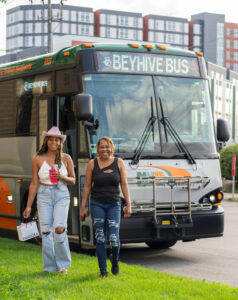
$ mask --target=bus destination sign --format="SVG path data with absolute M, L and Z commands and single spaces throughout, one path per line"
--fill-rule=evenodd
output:
M 98 66 L 97 71 L 102 72 L 111 72 L 134 73 L 148 73 L 168 75 L 175 76 L 185 76 L 200 77 L 198 61 L 196 57 L 189 57 L 173 55 L 167 55 L 142 53 L 120 52 L 98 51 L 97 54 L 97 62 Z

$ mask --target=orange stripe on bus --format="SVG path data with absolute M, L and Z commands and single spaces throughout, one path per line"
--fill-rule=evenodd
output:
M 3 217 L 0 217 L 0 227 L 6 229 L 16 230 L 16 220 Z
M 0 179 L 0 213 L 3 214 L 14 216 L 15 216 L 15 211 L 14 202 L 10 203 L 7 202 L 7 197 L 12 194 L 7 184 L 3 178 L 1 176 Z M 16 220 L 3 217 L 0 217 L 0 226 L 1 228 L 12 229 L 16 229 Z

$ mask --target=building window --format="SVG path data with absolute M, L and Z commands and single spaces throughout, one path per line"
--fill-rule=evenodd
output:
M 71 19 L 70 17 L 71 21 L 77 21 L 77 16 L 75 15 L 77 15 L 76 11 L 71 11 Z
M 41 36 L 35 36 L 35 45 L 36 47 L 40 47 L 41 45 Z
M 69 33 L 74 34 L 78 33 L 76 31 L 76 24 L 71 23 L 71 32 Z
M 237 38 L 238 38 L 238 29 L 234 29 L 234 37 Z
M 67 10 L 63 10 L 63 20 L 65 21 L 69 20 L 69 11 Z
M 60 22 L 53 22 L 52 25 L 52 32 L 55 33 L 60 33 Z M 71 29 L 73 25 L 74 24 L 71 24 Z
M 234 65 L 234 71 L 237 72 L 238 72 L 238 64 L 236 62 Z
M 38 22 L 35 22 L 35 33 L 41 33 L 42 31 L 42 23 Z
M 160 32 L 156 32 L 155 35 L 155 42 L 164 43 L 165 42 L 164 39 L 164 33 Z
M 111 32 L 110 27 L 107 27 L 106 30 L 106 35 L 107 37 L 111 37 Z
M 33 20 L 33 11 L 32 10 L 29 10 L 25 11 L 25 20 Z
M 155 20 L 155 29 L 162 30 L 164 30 L 164 21 L 162 20 Z
M 226 59 L 229 60 L 230 58 L 230 52 L 228 50 L 226 54 Z
M 175 23 L 176 22 L 168 21 L 167 22 L 167 30 L 170 31 L 175 31 L 176 30 Z
M 227 36 L 231 35 L 230 34 L 230 28 L 227 28 Z
M 136 27 L 137 27 L 137 18 L 135 16 L 133 19 L 133 26 Z
M 69 32 L 69 24 L 67 23 L 63 23 L 62 26 L 63 24 L 62 28 L 62 32 L 66 34 L 70 33 Z
M 25 47 L 32 47 L 33 46 L 32 41 L 32 36 L 25 36 Z
M 234 52 L 233 54 L 234 56 L 234 60 L 237 61 L 238 61 L 238 52 Z
M 111 23 L 111 15 L 107 15 L 107 24 L 110 25 Z
M 202 25 L 198 24 L 193 24 L 193 33 L 196 34 L 202 34 Z
M 234 41 L 234 47 L 232 48 L 237 49 L 238 49 L 238 40 L 234 40 L 233 43 Z

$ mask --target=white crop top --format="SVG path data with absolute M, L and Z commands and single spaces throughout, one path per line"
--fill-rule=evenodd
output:
M 51 168 L 47 162 L 45 161 L 44 161 L 40 168 L 38 172 L 39 180 L 40 183 L 52 185 L 53 184 L 50 180 L 49 171 Z M 66 167 L 64 163 L 62 161 L 61 168 L 59 170 L 62 175 L 68 176 L 68 172 Z M 63 181 L 58 181 L 61 182 Z

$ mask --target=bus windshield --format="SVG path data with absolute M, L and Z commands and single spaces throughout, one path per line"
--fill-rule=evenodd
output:
M 177 132 L 188 149 L 191 153 L 206 154 L 215 152 L 215 143 L 213 125 L 211 115 L 209 99 L 209 93 L 206 80 L 198 79 L 142 75 L 108 74 L 88 74 L 83 77 L 87 93 L 92 95 L 93 99 L 93 109 L 94 121 L 98 118 L 99 124 L 98 129 L 89 128 L 91 148 L 93 148 L 100 137 L 107 136 L 111 138 L 115 145 L 115 152 L 124 153 L 131 157 L 146 130 L 148 123 L 153 117 L 154 121 L 152 126 L 148 132 L 149 136 L 143 148 L 142 158 L 146 156 L 150 156 L 154 157 L 167 154 L 171 156 L 180 154 L 173 137 L 168 135 L 166 128 L 160 121 L 162 117 L 168 118 L 173 127 Z

